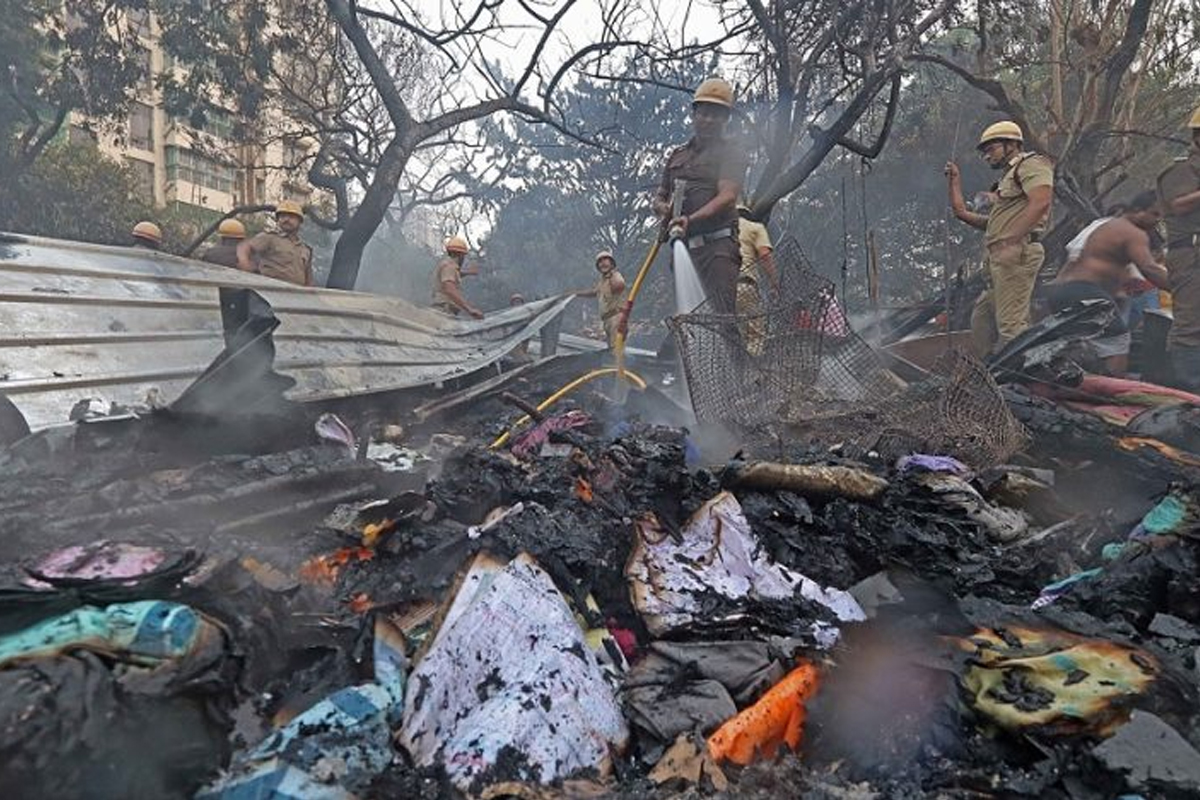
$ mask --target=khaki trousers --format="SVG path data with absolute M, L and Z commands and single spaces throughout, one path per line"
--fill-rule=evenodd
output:
M 753 278 L 741 277 L 736 284 L 736 313 L 739 318 L 739 328 L 743 342 L 748 352 L 755 356 L 761 355 L 764 347 L 765 329 L 758 284 Z
M 621 314 L 617 313 L 607 318 L 602 320 L 602 323 L 609 349 L 613 348 L 616 340 Z
M 1027 242 L 1019 247 L 1011 247 L 988 255 L 985 266 L 989 285 L 976 301 L 971 318 L 972 349 L 977 357 L 984 358 L 1002 347 L 1030 326 L 1031 300 L 1038 273 L 1044 261 L 1044 247 L 1039 243 Z

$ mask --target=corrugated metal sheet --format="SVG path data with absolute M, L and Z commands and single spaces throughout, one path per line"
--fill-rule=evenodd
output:
M 70 409 L 81 399 L 98 396 L 121 404 L 138 405 L 155 389 L 167 402 L 178 396 L 223 349 L 223 334 L 217 289 L 223 286 L 254 289 L 270 303 L 281 324 L 275 333 L 276 371 L 297 380 L 286 396 L 297 401 L 310 401 L 428 385 L 484 368 L 556 319 L 573 298 L 552 298 L 497 312 L 480 321 L 452 318 L 398 298 L 302 287 L 209 264 L 148 251 L 0 234 L 0 391 L 16 404 L 34 429 L 65 422 Z

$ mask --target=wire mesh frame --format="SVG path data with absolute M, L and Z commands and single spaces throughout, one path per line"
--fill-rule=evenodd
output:
M 814 272 L 795 239 L 788 238 L 773 253 L 780 280 L 780 291 L 764 298 L 755 287 L 739 286 L 738 313 L 720 313 L 716 303 L 707 302 L 691 313 L 673 317 L 667 322 L 674 334 L 697 418 L 752 426 L 802 415 L 830 413 L 845 409 L 845 405 L 879 401 L 894 394 L 899 387 L 876 353 L 853 332 L 836 298 L 835 284 Z
M 949 351 L 936 363 L 928 380 L 906 387 L 888 370 L 877 353 L 854 333 L 837 303 L 834 283 L 815 273 L 795 239 L 787 239 L 774 252 L 782 289 L 774 297 L 757 299 L 750 314 L 739 300 L 739 314 L 716 313 L 709 304 L 668 321 L 677 343 L 695 414 L 700 421 L 717 421 L 750 429 L 790 422 L 810 440 L 843 444 L 852 455 L 872 451 L 891 456 L 917 451 L 949 453 L 977 466 L 1007 459 L 1025 446 L 1028 436 L 1009 411 L 990 373 L 980 362 L 960 351 Z
M 915 451 L 950 454 L 973 466 L 984 466 L 1007 460 L 1028 445 L 1028 432 L 1013 416 L 990 372 L 979 360 L 959 349 L 950 349 L 939 357 L 928 380 L 911 386 L 879 408 L 880 428 L 857 443 L 861 449 L 873 451 L 893 458 Z

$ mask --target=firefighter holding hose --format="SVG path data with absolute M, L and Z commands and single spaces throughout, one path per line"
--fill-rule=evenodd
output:
M 668 157 L 660 186 L 653 200 L 653 211 L 673 233 L 685 242 L 706 293 L 718 310 L 732 314 L 740 265 L 737 204 L 747 164 L 746 156 L 738 146 L 724 134 L 733 109 L 733 90 L 729 83 L 719 78 L 711 78 L 702 82 L 695 92 L 692 105 L 693 136 L 686 144 L 675 149 Z M 682 186 L 682 198 L 672 198 L 676 186 Z M 679 213 L 673 216 L 672 199 L 679 203 Z

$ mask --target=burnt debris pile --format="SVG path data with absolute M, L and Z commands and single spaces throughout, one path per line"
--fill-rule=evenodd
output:
M 617 405 L 609 385 L 596 381 L 518 430 L 503 448 L 486 445 L 518 415 L 513 396 L 544 397 L 578 367 L 531 369 L 520 379 L 416 423 L 382 409 L 294 419 L 294 439 L 268 453 L 180 444 L 188 419 L 89 424 L 28 439 L 6 452 L 0 494 L 6 586 L 0 594 L 0 734 L 7 797 L 448 797 L 1188 797 L 1200 792 L 1200 608 L 1196 460 L 1182 445 L 1113 428 L 1080 405 L 1009 389 L 1010 404 L 1032 435 L 1005 463 L 929 452 L 850 451 L 809 438 L 736 451 L 661 421 L 670 404 L 650 393 Z

